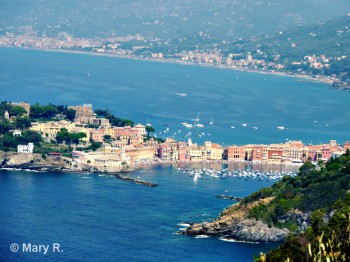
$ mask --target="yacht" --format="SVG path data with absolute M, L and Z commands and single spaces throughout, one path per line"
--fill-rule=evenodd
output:
M 280 130 L 284 130 L 286 128 L 283 126 L 278 126 L 276 127 Z
M 191 124 L 185 123 L 183 126 L 187 128 L 192 128 L 194 126 Z
M 199 119 L 200 121 L 199 116 L 199 112 L 197 116 L 197 117 L 194 121 L 194 126 L 196 127 L 200 127 L 200 128 L 204 127 L 204 125 L 199 123 Z

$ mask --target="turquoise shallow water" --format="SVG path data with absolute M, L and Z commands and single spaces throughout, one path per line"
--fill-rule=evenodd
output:
M 350 139 L 349 131 L 350 123 L 349 92 L 330 90 L 326 84 L 303 81 L 293 78 L 236 71 L 225 69 L 198 67 L 156 62 L 73 54 L 14 49 L 0 49 L 0 79 L 1 99 L 15 101 L 22 100 L 30 102 L 72 104 L 92 103 L 95 108 L 108 108 L 118 116 L 132 119 L 142 123 L 150 122 L 156 127 L 157 135 L 164 136 L 165 124 L 170 128 L 166 136 L 176 133 L 175 138 L 182 141 L 187 131 L 192 131 L 192 140 L 200 142 L 208 140 L 226 144 L 275 143 L 283 142 L 287 139 L 300 139 L 307 143 L 314 143 L 326 142 L 333 138 L 343 142 Z M 199 114 L 205 128 L 186 130 L 179 124 L 183 121 L 190 122 Z M 215 123 L 211 127 L 208 123 L 213 116 Z M 285 126 L 287 130 L 278 130 L 276 126 Z M 180 96 L 175 93 L 186 93 L 188 96 Z M 201 132 L 206 134 L 200 138 Z M 242 127 L 243 122 L 248 127 Z
M 0 261 L 7 261 L 127 261 L 252 261 L 252 256 L 260 251 L 265 251 L 277 245 L 269 244 L 252 244 L 224 242 L 216 238 L 200 239 L 174 234 L 182 227 L 178 223 L 193 221 L 207 221 L 215 217 L 226 207 L 235 202 L 214 198 L 219 194 L 229 194 L 240 197 L 244 196 L 264 186 L 268 186 L 272 182 L 234 178 L 218 179 L 203 176 L 196 184 L 191 177 L 179 174 L 171 167 L 157 167 L 133 173 L 131 176 L 158 183 L 159 187 L 153 188 L 132 184 L 108 176 L 38 173 L 15 171 L 0 171 L 0 196 L 2 200 L 0 222 Z M 12 243 L 26 243 L 51 245 L 59 242 L 63 253 L 50 252 L 46 255 L 35 253 L 23 253 L 22 249 L 16 253 L 12 253 L 9 248 Z

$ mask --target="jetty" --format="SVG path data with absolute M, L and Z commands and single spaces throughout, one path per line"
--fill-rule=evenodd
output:
M 150 187 L 156 187 L 159 185 L 155 183 L 154 183 L 141 180 L 128 177 L 120 175 L 121 174 L 114 174 L 114 176 L 118 179 L 125 181 L 127 181 L 133 183 L 142 185 Z

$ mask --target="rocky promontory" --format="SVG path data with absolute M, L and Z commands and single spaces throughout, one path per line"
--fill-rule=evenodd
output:
M 12 152 L 7 153 L 1 152 L 0 155 L 0 168 L 9 168 L 24 169 L 36 171 L 45 171 L 58 172 L 71 171 L 71 162 L 69 158 L 61 157 L 49 157 L 43 158 L 42 155 L 38 154 L 10 153 Z
M 193 236 L 200 235 L 217 236 L 221 236 L 225 238 L 241 241 L 258 242 L 279 242 L 284 240 L 290 232 L 288 229 L 282 229 L 266 224 L 261 221 L 249 218 L 248 215 L 251 208 L 261 203 L 266 204 L 272 201 L 275 197 L 268 197 L 270 198 L 261 199 L 252 203 L 245 205 L 238 203 L 224 210 L 216 220 L 212 222 L 207 222 L 199 224 L 194 224 L 187 228 L 182 234 Z

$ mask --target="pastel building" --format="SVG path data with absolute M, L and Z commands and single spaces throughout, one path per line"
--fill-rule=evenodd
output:
M 30 130 L 36 131 L 37 132 L 42 135 L 43 138 L 51 139 L 55 139 L 57 133 L 61 131 L 63 128 L 67 129 L 69 133 L 75 126 L 74 124 L 68 121 L 64 120 L 59 120 L 61 121 L 54 122 L 54 121 L 43 123 L 36 122 L 32 122 L 31 125 Z
M 226 159 L 229 161 L 244 161 L 245 159 L 245 148 L 242 146 L 229 146 L 226 151 Z
M 224 152 L 223 148 L 219 145 L 211 142 L 210 141 L 206 141 L 204 144 L 204 151 L 206 155 L 206 160 L 222 160 L 223 156 L 223 152 Z

